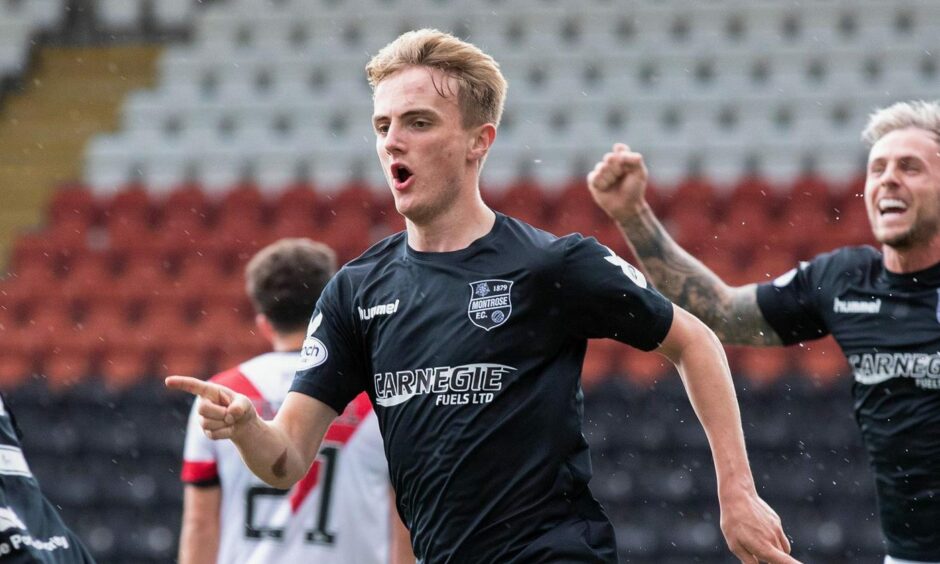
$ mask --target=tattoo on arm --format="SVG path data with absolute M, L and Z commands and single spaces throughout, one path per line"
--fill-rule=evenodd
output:
M 649 209 L 620 221 L 618 225 L 632 249 L 657 288 L 672 301 L 699 318 L 709 326 L 725 344 L 767 346 L 783 344 L 780 339 L 764 318 L 757 304 L 755 284 L 734 288 L 728 286 L 703 264 L 684 250 L 671 238 Z

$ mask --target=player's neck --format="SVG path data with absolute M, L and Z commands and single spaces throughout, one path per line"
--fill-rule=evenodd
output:
M 299 332 L 291 333 L 287 334 L 275 333 L 271 340 L 272 347 L 275 352 L 291 352 L 301 350 L 305 336 L 305 331 L 301 331 Z
M 420 252 L 449 252 L 463 249 L 490 232 L 495 222 L 495 213 L 486 206 L 476 191 L 468 202 L 454 205 L 429 221 L 417 224 L 407 219 L 406 225 L 409 247 Z
M 882 246 L 883 261 L 886 269 L 891 272 L 900 274 L 916 272 L 926 269 L 940 262 L 940 236 L 933 238 L 928 244 L 916 246 L 908 249 L 897 249 L 886 245 Z

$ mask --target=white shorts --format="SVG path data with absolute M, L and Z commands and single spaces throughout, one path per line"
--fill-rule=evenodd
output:
M 886 556 L 883 564 L 940 564 L 940 562 L 932 562 L 916 561 L 906 560 L 890 557 L 892 556 Z

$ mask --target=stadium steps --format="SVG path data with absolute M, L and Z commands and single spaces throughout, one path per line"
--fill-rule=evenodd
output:
M 85 48 L 42 48 L 23 81 L 24 89 L 8 98 L 6 107 L 0 109 L 0 265 L 6 262 L 11 245 L 18 232 L 39 225 L 49 196 L 58 184 L 80 178 L 85 143 L 94 133 L 118 129 L 122 101 L 129 91 L 151 86 L 155 82 L 157 58 L 161 51 L 160 46 L 109 46 Z

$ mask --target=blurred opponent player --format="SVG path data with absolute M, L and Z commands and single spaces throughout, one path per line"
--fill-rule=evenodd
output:
M 872 114 L 862 137 L 870 145 L 864 198 L 870 223 L 881 252 L 867 246 L 841 248 L 814 258 L 769 283 L 730 287 L 676 244 L 660 224 L 643 198 L 648 175 L 641 155 L 619 144 L 588 175 L 589 188 L 595 200 L 618 224 L 656 285 L 668 296 L 707 322 L 727 344 L 764 346 L 787 345 L 833 334 L 854 372 L 855 413 L 874 473 L 882 526 L 887 542 L 887 563 L 940 563 L 940 301 L 940 104 L 923 102 L 897 103 Z
M 392 532 L 405 535 L 396 548 L 410 551 L 410 543 L 393 508 L 387 464 L 377 422 L 366 394 L 356 397 L 327 431 L 313 466 L 292 490 L 273 489 L 256 478 L 243 463 L 232 443 L 212 441 L 203 433 L 195 407 L 190 417 L 185 447 L 182 479 L 186 483 L 179 560 L 180 564 L 308 562 L 388 564 Z M 277 412 L 292 382 L 308 321 L 323 288 L 335 271 L 335 255 L 329 247 L 306 239 L 284 239 L 261 250 L 246 267 L 247 292 L 256 310 L 256 326 L 275 349 L 210 379 L 248 397 L 261 416 L 268 420 Z
M 312 461 L 329 422 L 364 390 L 372 398 L 382 431 L 400 513 L 411 532 L 416 556 L 424 563 L 616 563 L 617 551 L 612 523 L 587 486 L 591 475 L 588 446 L 582 434 L 582 396 L 579 378 L 588 338 L 610 337 L 645 350 L 657 350 L 676 363 L 709 440 L 718 477 L 722 529 L 730 549 L 744 562 L 793 563 L 778 516 L 758 497 L 746 455 L 740 417 L 723 351 L 710 329 L 648 286 L 639 272 L 596 241 L 575 235 L 559 238 L 489 209 L 481 198 L 478 174 L 495 139 L 507 85 L 494 60 L 474 46 L 435 29 L 405 33 L 381 50 L 366 67 L 374 92 L 373 122 L 378 156 L 406 230 L 383 240 L 341 270 L 324 291 L 311 321 L 300 370 L 274 422 L 262 422 L 246 397 L 215 384 L 184 377 L 168 377 L 167 386 L 198 394 L 204 430 L 214 438 L 231 438 L 252 470 L 270 484 L 287 487 L 301 478 Z
M 0 561 L 12 564 L 40 563 L 77 564 L 94 563 L 93 559 L 79 540 L 64 524 L 55 508 L 44 496 L 24 457 L 20 443 L 20 433 L 11 412 L 0 394 Z

